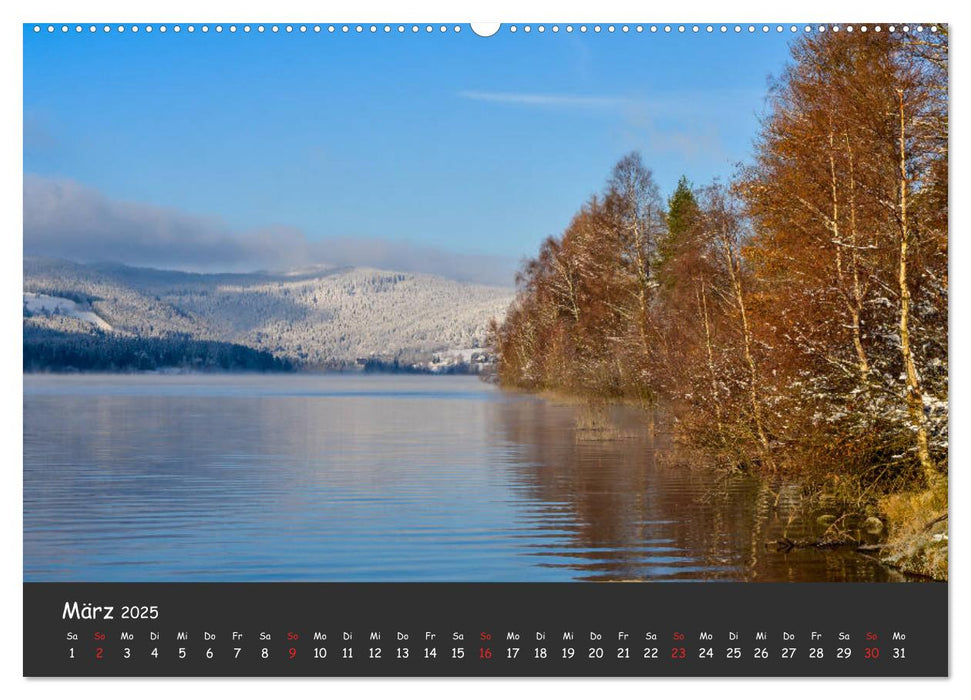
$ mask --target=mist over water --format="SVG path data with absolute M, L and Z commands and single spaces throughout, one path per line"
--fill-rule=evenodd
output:
M 782 535 L 805 536 L 788 521 L 792 505 L 787 495 L 750 476 L 718 479 L 707 469 L 685 465 L 646 413 L 619 407 L 606 411 L 607 431 L 590 431 L 585 409 L 504 392 L 473 377 L 365 375 L 24 375 L 24 578 L 28 581 L 524 581 L 627 580 L 882 581 L 900 578 L 870 558 L 846 550 L 774 552 L 764 546 Z

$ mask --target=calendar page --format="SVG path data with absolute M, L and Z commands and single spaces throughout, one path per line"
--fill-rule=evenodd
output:
M 942 23 L 793 24 L 212 22 L 23 24 L 23 576 L 25 676 L 716 676 L 948 676 L 948 257 L 949 27 Z

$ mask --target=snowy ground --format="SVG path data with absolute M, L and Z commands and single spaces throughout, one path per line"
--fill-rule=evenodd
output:
M 464 363 L 470 365 L 475 364 L 477 360 L 480 364 L 487 354 L 483 348 L 456 348 L 439 352 L 435 354 L 435 358 L 428 366 L 433 372 L 444 371 L 451 367 Z
M 91 310 L 84 309 L 76 302 L 70 299 L 42 294 L 23 293 L 24 308 L 32 314 L 46 313 L 69 316 L 95 325 L 103 330 L 112 330 L 112 326 Z

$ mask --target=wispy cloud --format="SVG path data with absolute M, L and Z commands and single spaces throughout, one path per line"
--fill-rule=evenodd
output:
M 724 144 L 722 123 L 726 112 L 736 114 L 757 99 L 750 90 L 719 88 L 706 90 L 624 95 L 600 95 L 466 90 L 456 93 L 460 98 L 487 103 L 498 103 L 528 107 L 568 110 L 596 110 L 606 119 L 612 120 L 612 133 L 629 149 L 645 149 L 652 153 L 674 153 L 686 159 L 712 158 L 723 159 L 730 156 Z
M 527 106 L 570 107 L 585 108 L 616 108 L 625 114 L 664 114 L 697 117 L 701 109 L 716 105 L 748 104 L 753 98 L 751 92 L 729 89 L 713 89 L 701 91 L 674 92 L 645 95 L 594 95 L 466 90 L 456 93 L 461 98 L 483 102 L 515 104 Z
M 477 101 L 540 106 L 565 107 L 610 107 L 627 106 L 635 104 L 639 101 L 623 97 L 570 95 L 566 94 L 547 94 L 527 93 L 493 92 L 466 90 L 458 93 L 460 97 Z
M 197 271 L 251 271 L 259 269 L 281 271 L 309 265 L 366 266 L 409 272 L 423 272 L 476 283 L 511 285 L 516 261 L 500 256 L 459 253 L 405 241 L 370 237 L 334 236 L 311 238 L 293 227 L 275 227 L 235 231 L 220 219 L 195 216 L 173 209 L 114 199 L 94 189 L 69 180 L 26 175 L 24 181 L 24 254 L 30 256 L 64 258 L 80 262 L 112 261 L 133 265 Z

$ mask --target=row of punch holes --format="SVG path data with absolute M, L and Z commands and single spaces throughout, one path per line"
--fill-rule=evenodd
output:
M 462 25 L 402 25 L 337 25 L 303 24 L 265 25 L 261 24 L 169 25 L 56 25 L 33 25 L 34 33 L 76 32 L 101 33 L 168 33 L 224 33 L 279 33 L 378 34 L 459 33 L 463 31 Z M 839 31 L 854 32 L 908 32 L 938 31 L 937 26 L 879 25 L 650 25 L 608 24 L 524 25 L 510 24 L 504 28 L 509 34 L 582 33 L 699 33 L 783 33 Z M 501 25 L 471 25 L 472 32 L 480 36 L 490 36 L 502 30 Z

